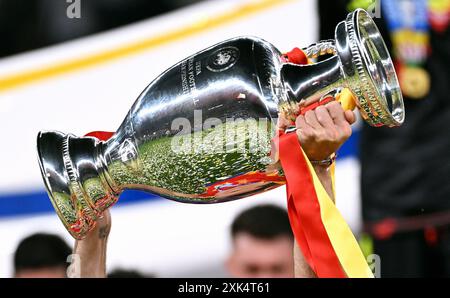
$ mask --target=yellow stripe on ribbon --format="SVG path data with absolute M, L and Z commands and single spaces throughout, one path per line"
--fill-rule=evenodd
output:
M 317 197 L 319 202 L 322 220 L 330 240 L 341 265 L 348 277 L 355 278 L 374 278 L 373 274 L 367 263 L 361 250 L 352 232 L 344 219 L 324 188 L 308 158 L 302 149 L 306 161 L 312 177 Z M 332 175 L 332 179 L 334 182 L 334 172 Z

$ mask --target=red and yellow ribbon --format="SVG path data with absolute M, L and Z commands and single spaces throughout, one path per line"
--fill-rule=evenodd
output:
M 301 147 L 296 133 L 285 133 L 280 131 L 275 141 L 278 145 L 279 158 L 284 171 L 287 185 L 288 214 L 295 238 L 307 262 L 318 277 L 374 277 L 353 234 L 344 219 L 324 188 L 309 160 Z M 355 106 L 352 93 L 348 89 L 344 89 L 335 99 L 341 102 L 344 110 L 353 110 Z M 284 55 L 289 62 L 297 64 L 305 64 L 309 62 L 303 52 L 296 49 Z M 334 192 L 334 163 L 331 168 L 333 187 Z M 312 110 L 316 106 L 307 106 L 304 110 Z
M 279 157 L 286 177 L 287 183 L 288 212 L 295 238 L 306 260 L 318 277 L 374 277 L 353 234 L 337 208 L 326 192 L 307 157 L 301 148 L 296 133 L 283 134 L 282 132 L 279 136 Z

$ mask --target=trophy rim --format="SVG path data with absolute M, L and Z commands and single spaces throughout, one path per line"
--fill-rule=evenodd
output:
M 400 125 L 404 122 L 405 114 L 403 99 L 398 79 L 389 52 L 378 28 L 368 12 L 362 9 L 357 9 L 349 14 L 346 21 L 355 64 L 359 79 L 363 84 L 363 90 L 359 90 L 358 95 L 364 97 L 367 93 L 367 106 L 369 106 L 372 112 L 372 116 L 376 116 L 379 123 L 370 123 L 375 126 L 387 125 L 391 127 Z
M 86 214 L 80 214 L 77 210 L 76 206 L 77 202 L 73 202 L 77 199 L 73 193 L 66 175 L 61 171 L 54 171 L 60 177 L 64 177 L 65 180 L 62 186 L 67 188 L 67 191 L 71 198 L 71 203 L 68 211 L 71 212 L 75 220 L 74 222 L 68 219 L 68 218 L 61 209 L 60 206 L 64 205 L 68 206 L 55 193 L 53 184 L 48 178 L 52 175 L 46 170 L 46 165 L 50 165 L 47 159 L 51 159 L 56 163 L 64 164 L 62 152 L 59 161 L 57 156 L 49 156 L 44 152 L 45 146 L 53 146 L 62 151 L 63 141 L 63 139 L 69 136 L 57 131 L 40 131 L 37 136 L 37 156 L 41 173 L 48 196 L 54 209 L 65 228 L 73 238 L 80 240 L 84 238 L 87 232 L 91 230 L 95 224 L 93 220 Z M 60 144 L 49 144 L 50 142 L 45 138 L 45 134 L 49 135 L 53 135 L 59 138 Z M 75 228 L 74 225 L 78 225 L 79 228 Z

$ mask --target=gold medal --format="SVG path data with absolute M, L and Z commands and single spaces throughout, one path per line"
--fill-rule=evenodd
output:
M 420 67 L 414 67 L 406 66 L 401 68 L 399 75 L 399 80 L 402 92 L 406 96 L 412 99 L 421 99 L 425 97 L 429 93 L 430 87 L 430 77 L 427 71 Z
M 431 1 L 436 2 L 447 1 L 449 0 L 419 0 L 415 1 L 383 0 L 381 2 L 387 22 L 387 26 L 390 32 L 395 57 L 399 70 L 398 75 L 401 89 L 404 96 L 414 100 L 422 99 L 427 96 L 430 90 L 430 75 L 424 67 L 426 63 L 430 50 L 430 5 Z

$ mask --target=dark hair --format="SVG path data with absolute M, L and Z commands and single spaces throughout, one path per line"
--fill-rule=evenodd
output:
M 114 270 L 107 275 L 108 278 L 152 278 L 155 276 L 153 275 L 146 275 L 136 270 L 132 270 L 124 269 L 119 268 Z
M 69 263 L 67 263 L 67 257 L 72 253 L 70 248 L 63 239 L 56 235 L 40 233 L 36 233 L 23 239 L 19 244 L 14 255 L 14 263 L 15 271 L 26 269 L 33 269 L 62 266 L 68 267 Z
M 286 211 L 280 207 L 274 205 L 270 205 L 260 205 L 246 210 L 239 214 L 232 223 L 231 230 L 232 237 L 235 238 L 238 233 L 247 233 L 257 238 L 266 239 L 273 239 L 279 236 L 284 236 L 293 237 L 288 216 Z

